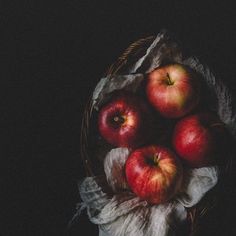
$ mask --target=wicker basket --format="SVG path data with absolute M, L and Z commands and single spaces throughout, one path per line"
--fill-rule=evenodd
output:
M 201 223 L 209 214 L 211 209 L 215 208 L 220 198 L 221 198 L 219 189 L 221 189 L 226 180 L 227 182 L 230 174 L 231 160 L 233 159 L 229 158 L 220 167 L 221 173 L 224 178 L 221 177 L 219 183 L 213 189 L 209 191 L 201 201 L 196 206 L 187 209 L 188 215 L 186 225 L 184 225 L 185 229 L 182 229 L 179 235 L 183 236 L 186 235 L 190 236 L 197 235 L 204 235 L 201 233 L 199 234 L 199 230 Z M 99 174 L 103 171 L 103 165 L 96 160 L 91 159 L 95 147 L 100 146 L 96 139 L 96 131 L 95 122 L 94 112 L 92 106 L 92 95 L 87 103 L 83 116 L 81 132 L 81 148 L 80 146 L 81 154 L 81 158 L 82 158 L 87 176 L 93 176 Z M 147 48 L 148 48 L 155 38 L 154 36 L 150 36 L 145 38 L 140 39 L 130 45 L 118 59 L 115 63 L 110 66 L 105 74 L 105 76 L 109 75 L 124 74 L 132 63 L 133 63 L 144 54 Z

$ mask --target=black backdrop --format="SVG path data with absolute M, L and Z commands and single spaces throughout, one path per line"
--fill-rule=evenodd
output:
M 3 90 L 0 95 L 1 111 L 0 115 L 1 125 L 1 173 L 5 173 L 0 179 L 1 186 L 0 217 L 0 234 L 4 236 L 23 235 L 27 236 L 80 235 L 96 235 L 96 228 L 88 222 L 84 213 L 79 222 L 68 232 L 65 227 L 73 214 L 75 205 L 79 198 L 76 182 L 84 176 L 84 172 L 79 154 L 79 137 L 82 114 L 86 100 L 97 82 L 107 68 L 121 53 L 129 44 L 140 38 L 158 33 L 161 29 L 166 28 L 171 31 L 191 54 L 198 56 L 201 60 L 209 65 L 216 75 L 222 77 L 235 95 L 234 77 L 235 65 L 236 20 L 235 9 L 230 2 L 218 4 L 214 2 L 201 4 L 196 1 L 171 1 L 144 1 L 140 3 L 132 1 L 87 1 L 75 0 L 65 1 L 1 1 L 0 16 L 1 20 L 0 25 L 2 33 L 0 37 L 1 73 L 1 82 Z M 219 216 L 221 224 L 214 218 L 205 226 L 209 229 L 205 235 L 223 235 L 236 235 L 233 222 L 233 211 L 229 211 L 226 216 Z

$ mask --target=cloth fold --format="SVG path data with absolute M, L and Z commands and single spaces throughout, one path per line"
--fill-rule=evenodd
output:
M 175 228 L 186 219 L 187 215 L 186 207 L 191 207 L 198 203 L 205 194 L 208 191 L 216 185 L 218 178 L 218 168 L 214 166 L 212 167 L 206 167 L 195 169 L 190 169 L 187 174 L 188 178 L 181 193 L 171 201 L 167 203 L 156 205 L 149 205 L 146 201 L 142 200 L 129 191 L 118 193 L 110 197 L 101 188 L 98 183 L 105 180 L 105 176 L 95 177 L 86 177 L 80 186 L 80 195 L 84 203 L 87 207 L 87 211 L 90 221 L 95 224 L 99 225 L 100 231 L 100 235 L 119 236 L 123 236 L 127 235 L 134 236 L 168 236 L 175 235 Z

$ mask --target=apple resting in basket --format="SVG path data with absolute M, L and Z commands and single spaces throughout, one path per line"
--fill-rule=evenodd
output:
M 198 114 L 189 115 L 178 121 L 175 127 L 173 135 L 173 145 L 177 153 L 182 160 L 188 165 L 196 168 L 211 165 L 216 159 L 221 152 L 221 150 L 224 145 L 226 135 L 224 124 L 220 121 L 218 117 L 210 113 L 196 113 Z
M 183 173 L 182 167 L 181 163 L 173 152 L 167 148 L 160 146 L 155 145 L 151 145 L 134 150 L 129 156 L 126 162 L 125 169 L 127 181 L 130 187 L 134 193 L 142 199 L 152 204 L 157 204 L 166 202 L 172 198 L 178 191 L 181 185 Z
M 150 140 L 152 132 L 152 124 L 153 116 L 150 112 L 148 105 L 139 97 L 130 93 L 123 93 L 116 95 L 106 104 L 102 107 L 99 113 L 98 120 L 98 125 L 99 131 L 102 137 L 109 143 L 115 146 L 122 147 L 137 147 L 141 145 Z
M 182 65 L 178 64 L 171 64 L 156 69 L 149 74 L 148 73 L 146 91 L 147 97 L 149 101 L 158 112 L 163 116 L 167 118 L 178 118 L 183 116 L 192 111 L 197 105 L 199 101 L 199 81 L 196 76 L 194 72 Z

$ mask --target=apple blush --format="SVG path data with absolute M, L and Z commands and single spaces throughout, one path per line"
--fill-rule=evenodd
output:
M 139 97 L 131 93 L 121 93 L 113 97 L 108 103 L 103 106 L 99 112 L 98 117 L 98 125 L 99 131 L 102 137 L 109 143 L 115 146 L 120 147 L 128 147 L 133 148 L 142 145 L 146 142 L 151 138 L 152 128 L 152 123 L 153 116 L 150 112 L 148 105 Z
M 191 112 L 198 104 L 199 100 L 199 83 L 194 72 L 185 66 L 180 64 L 170 64 L 165 66 L 160 67 L 149 73 L 147 77 L 146 94 L 149 101 L 152 105 L 163 117 L 168 118 L 177 118 L 182 117 L 187 114 Z
M 126 162 L 125 168 L 126 178 L 129 185 L 132 191 L 138 196 L 142 199 L 145 200 L 151 204 L 158 204 L 166 202 L 173 198 L 180 188 L 182 183 L 183 173 L 182 164 L 173 152 L 167 148 L 160 146 L 154 145 L 150 145 L 134 150 L 129 156 Z
M 197 168 L 211 165 L 215 160 L 217 156 L 220 152 L 221 146 L 224 142 L 225 132 L 224 124 L 220 121 L 218 117 L 210 113 L 199 113 L 197 114 L 189 115 L 178 121 L 174 129 L 172 140 L 174 148 L 176 152 L 183 161 L 190 167 Z

